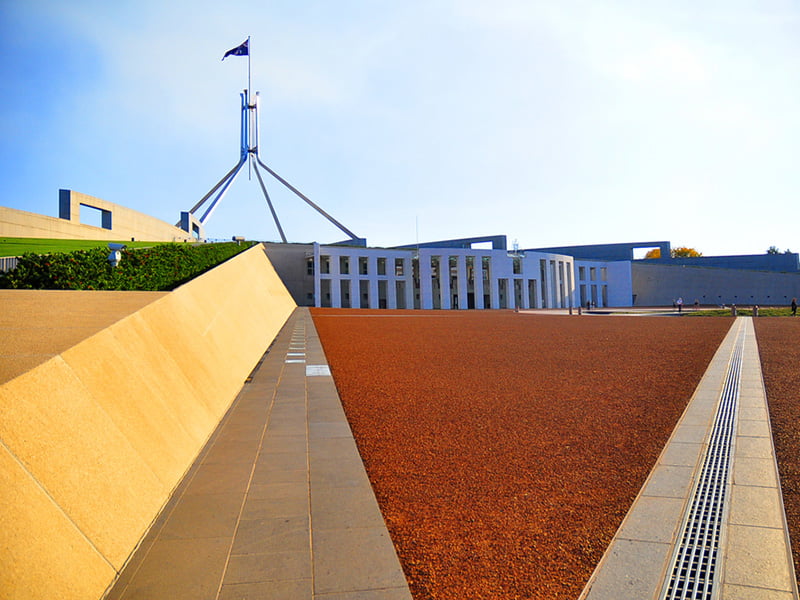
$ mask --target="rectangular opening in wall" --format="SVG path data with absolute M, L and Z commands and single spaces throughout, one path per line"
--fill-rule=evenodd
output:
M 537 280 L 528 280 L 528 304 L 530 308 L 537 308 Z
M 470 245 L 470 249 L 491 250 L 493 249 L 493 243 L 490 241 L 483 242 L 472 242 Z
M 112 215 L 111 211 L 101 209 L 85 204 L 80 204 L 80 213 L 79 217 L 81 225 L 82 224 L 110 230 L 112 227 Z
M 359 307 L 363 309 L 370 308 L 369 297 L 369 280 L 359 280 L 359 294 L 360 302 Z
M 321 279 L 320 282 L 320 305 L 323 307 L 332 307 L 331 298 L 331 279 Z
M 508 309 L 508 301 L 507 297 L 508 289 L 508 280 L 503 278 L 504 279 L 498 279 L 498 285 L 499 307 L 501 309 Z
M 330 274 L 330 256 L 326 255 L 320 255 L 320 272 L 323 274 Z
M 405 268 L 404 265 L 404 259 L 400 258 L 395 258 L 395 276 L 399 277 L 403 277 Z
M 608 306 L 608 289 L 606 285 L 602 285 L 602 293 L 601 295 L 603 308 Z
M 343 308 L 351 308 L 350 291 L 350 280 L 340 280 L 340 306 Z
M 406 282 L 402 280 L 395 281 L 396 305 L 397 309 L 407 309 L 406 300 Z
M 387 299 L 388 282 L 385 280 L 378 280 L 378 308 L 384 309 L 388 308 L 388 297 Z
M 523 295 L 524 283 L 522 279 L 514 279 L 514 304 L 516 308 L 524 308 L 525 304 L 523 300 Z
M 345 256 L 341 256 L 339 259 L 340 267 L 340 274 L 349 274 L 349 257 Z
M 450 256 L 448 264 L 449 264 L 449 276 L 453 279 L 457 278 L 458 274 L 458 256 Z
M 358 262 L 359 260 L 359 274 L 362 275 L 367 275 L 368 273 L 368 258 L 366 257 L 359 257 Z
M 660 258 L 661 252 L 660 247 L 657 246 L 653 247 L 649 247 L 633 248 L 633 259 L 636 260 L 649 259 L 656 258 Z
M 377 274 L 380 275 L 386 275 L 386 258 L 384 257 L 380 257 L 378 258 L 377 259 Z

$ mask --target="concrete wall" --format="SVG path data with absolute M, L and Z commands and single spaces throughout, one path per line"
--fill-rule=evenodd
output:
M 93 599 L 102 597 L 230 405 L 247 376 L 296 306 L 259 245 L 194 280 L 0 387 L 0 597 L 20 599 Z
M 670 256 L 670 241 L 653 241 L 651 242 L 624 243 L 585 245 L 544 248 L 533 248 L 532 251 L 546 252 L 564 254 L 583 260 L 616 261 L 628 261 L 634 259 L 634 249 L 659 248 L 662 256 Z
M 591 261 L 575 259 L 574 264 L 576 275 L 576 284 L 574 306 L 580 305 L 586 307 L 587 301 L 591 301 L 596 307 L 631 307 L 632 300 L 631 261 Z
M 307 260 L 311 259 L 313 268 L 314 252 L 314 244 L 298 244 L 266 243 L 264 245 L 269 259 L 283 282 L 291 294 L 298 306 L 314 306 L 314 274 L 308 274 L 308 267 Z
M 192 241 L 190 234 L 165 222 L 134 210 L 83 194 L 69 190 L 60 190 L 59 207 L 61 219 L 0 206 L 0 236 L 5 237 L 106 240 L 125 241 L 133 239 L 146 241 Z M 80 224 L 80 204 L 91 206 L 110 213 L 111 229 L 84 224 Z
M 734 304 L 742 306 L 756 304 L 763 306 L 770 305 L 788 305 L 793 297 L 800 298 L 800 273 L 775 273 L 771 272 L 660 265 L 642 261 L 634 261 L 631 267 L 633 290 L 636 306 L 668 306 L 680 296 L 686 306 L 691 306 L 696 300 L 705 305 Z
M 699 267 L 750 270 L 760 270 L 778 272 L 798 272 L 799 268 L 799 257 L 797 253 L 779 254 L 764 254 L 757 255 L 737 255 L 670 258 L 648 259 L 656 264 L 682 265 Z

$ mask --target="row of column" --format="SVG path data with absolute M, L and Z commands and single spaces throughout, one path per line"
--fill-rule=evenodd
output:
M 342 307 L 344 293 L 349 294 L 349 305 L 355 308 L 362 307 L 362 294 L 367 293 L 367 300 L 363 305 L 369 308 L 412 308 L 431 309 L 546 308 L 569 307 L 574 286 L 571 262 L 537 254 L 533 256 L 514 258 L 501 251 L 497 257 L 491 254 L 437 254 L 435 250 L 420 250 L 417 264 L 419 281 L 416 287 L 414 279 L 414 261 L 410 253 L 340 252 L 333 251 L 328 255 L 328 272 L 320 273 L 320 247 L 315 247 L 315 302 L 317 306 L 329 305 L 323 294 L 330 294 L 330 307 Z M 348 273 L 340 273 L 340 258 L 347 256 L 349 263 Z M 385 274 L 378 275 L 378 259 L 385 260 Z M 362 258 L 367 260 L 366 274 L 359 273 Z M 402 275 L 397 275 L 395 260 L 402 260 Z M 472 281 L 468 276 L 468 262 L 472 262 Z M 454 263 L 455 278 L 451 272 L 451 259 Z M 487 265 L 488 269 L 484 269 L 484 258 L 488 258 Z M 485 286 L 484 273 L 488 271 L 487 281 Z M 529 273 L 536 273 L 539 277 L 530 277 Z M 433 261 L 437 263 L 435 276 Z M 329 281 L 323 288 L 322 281 Z M 419 301 L 414 297 L 418 291 Z

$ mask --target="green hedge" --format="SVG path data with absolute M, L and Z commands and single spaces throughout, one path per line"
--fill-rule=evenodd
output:
M 110 251 L 106 248 L 49 254 L 24 254 L 15 269 L 0 276 L 0 288 L 32 289 L 135 290 L 171 290 L 253 245 L 254 241 L 240 246 L 233 242 L 213 244 L 164 244 L 142 249 L 121 249 L 121 259 L 117 267 L 111 267 L 107 258 Z

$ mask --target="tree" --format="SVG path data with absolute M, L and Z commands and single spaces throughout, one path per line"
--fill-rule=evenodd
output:
M 702 253 L 693 248 L 683 247 L 671 248 L 671 258 L 688 257 L 701 257 Z
M 780 251 L 777 246 L 772 245 L 767 249 L 766 253 L 771 255 L 775 255 L 780 253 Z
M 656 259 L 661 257 L 661 255 L 660 248 L 654 248 L 650 250 L 645 254 L 644 259 Z

